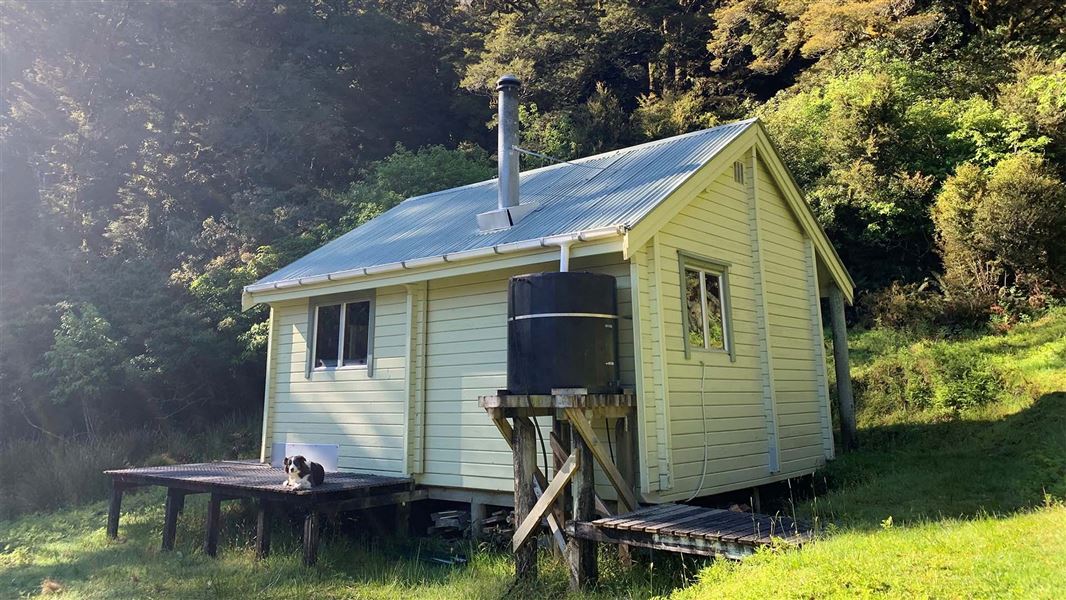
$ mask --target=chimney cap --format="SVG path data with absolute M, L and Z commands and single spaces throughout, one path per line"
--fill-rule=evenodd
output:
M 521 82 L 519 78 L 512 74 L 505 74 L 498 79 L 496 88 L 497 92 L 506 87 L 512 87 L 517 88 L 521 86 Z

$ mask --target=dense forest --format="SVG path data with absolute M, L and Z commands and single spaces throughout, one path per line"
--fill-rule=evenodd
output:
M 194 426 L 226 413 L 259 410 L 264 362 L 265 308 L 240 311 L 240 288 L 410 196 L 495 176 L 492 83 L 504 71 L 522 78 L 522 145 L 563 160 L 754 116 L 763 120 L 858 284 L 857 320 L 893 327 L 1005 327 L 1062 300 L 1066 274 L 1066 12 L 1057 0 L 312 0 L 169 2 L 4 1 L 0 6 L 0 437 L 89 435 L 166 419 Z

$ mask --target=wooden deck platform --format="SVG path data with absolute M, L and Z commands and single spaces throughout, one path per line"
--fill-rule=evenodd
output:
M 115 481 L 136 485 L 158 485 L 195 492 L 223 492 L 242 497 L 268 498 L 300 505 L 321 504 L 363 496 L 410 489 L 414 482 L 411 478 L 344 472 L 329 473 L 322 485 L 306 490 L 294 490 L 281 484 L 287 479 L 284 470 L 254 461 L 221 461 L 219 462 L 186 464 L 104 471 Z
M 576 537 L 601 542 L 632 545 L 667 551 L 739 559 L 754 553 L 758 547 L 778 543 L 799 546 L 813 539 L 813 532 L 807 525 L 790 518 L 676 504 L 660 504 L 619 515 L 588 522 L 575 522 L 567 528 Z
M 257 553 L 261 558 L 269 555 L 271 514 L 278 505 L 286 505 L 305 511 L 303 539 L 305 563 L 311 565 L 316 561 L 320 515 L 397 504 L 402 505 L 426 497 L 426 492 L 415 489 L 413 478 L 354 473 L 327 473 L 324 484 L 305 490 L 294 490 L 283 485 L 286 476 L 283 470 L 253 461 L 223 461 L 104 471 L 112 480 L 112 493 L 107 529 L 108 537 L 117 538 L 122 496 L 125 490 L 140 486 L 159 486 L 168 488 L 162 544 L 162 550 L 173 550 L 177 519 L 183 510 L 185 495 L 200 493 L 210 494 L 203 551 L 213 557 L 216 553 L 221 520 L 220 503 L 226 500 L 245 498 L 258 500 L 257 537 Z

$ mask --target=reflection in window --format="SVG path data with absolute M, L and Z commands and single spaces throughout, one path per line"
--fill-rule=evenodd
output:
M 685 295 L 687 310 L 687 337 L 689 346 L 693 348 L 712 349 L 726 349 L 722 289 L 722 274 L 701 269 L 685 268 Z
M 367 362 L 369 333 L 370 305 L 369 301 L 363 301 L 345 304 L 345 323 L 343 365 L 365 365 Z
M 321 306 L 317 308 L 315 339 L 315 368 L 336 367 L 338 363 L 339 347 L 339 335 L 341 312 L 341 304 Z

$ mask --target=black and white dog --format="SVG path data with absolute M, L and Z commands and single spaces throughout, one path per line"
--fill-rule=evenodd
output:
M 298 455 L 284 458 L 284 467 L 287 474 L 287 478 L 282 485 L 298 490 L 303 489 L 309 489 L 313 486 L 317 486 L 323 483 L 325 474 L 324 469 L 320 464 L 306 460 L 303 456 Z

